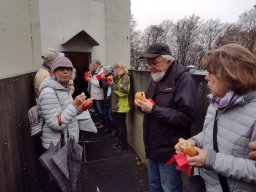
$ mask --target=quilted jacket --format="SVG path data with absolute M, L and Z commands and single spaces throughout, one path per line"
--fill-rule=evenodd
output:
M 78 122 L 76 117 L 80 111 L 72 105 L 73 99 L 69 93 L 69 89 L 60 84 L 53 78 L 47 77 L 42 83 L 40 87 L 40 93 L 38 102 L 39 106 L 39 112 L 43 118 L 45 122 L 43 127 L 42 140 L 42 144 L 45 149 L 49 148 L 51 141 L 55 146 L 61 138 L 60 131 L 62 129 L 64 129 L 65 139 L 69 138 L 74 137 L 76 141 L 78 141 L 79 135 L 79 131 Z M 61 120 L 62 122 L 61 127 L 58 122 L 58 116 L 61 115 Z
M 208 151 L 205 168 L 200 169 L 200 173 L 206 183 L 207 192 L 217 192 L 222 191 L 220 183 L 217 174 L 220 174 L 227 178 L 230 191 L 236 192 L 240 192 L 244 191 L 249 192 L 256 191 L 256 166 L 255 161 L 248 159 L 249 150 L 248 143 L 256 140 L 256 91 L 244 95 L 238 98 L 235 105 L 231 108 L 224 110 L 219 110 L 217 120 L 218 131 L 217 136 L 217 140 L 219 151 L 217 154 L 213 149 L 213 130 L 214 120 L 217 108 L 211 104 L 208 109 L 205 119 L 203 131 L 192 138 L 196 141 L 198 147 Z

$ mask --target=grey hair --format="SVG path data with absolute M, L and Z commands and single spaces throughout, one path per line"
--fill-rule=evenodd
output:
M 71 74 L 71 79 L 74 80 L 75 80 L 76 76 L 76 69 L 74 67 Z
M 167 60 L 168 61 L 169 61 L 173 62 L 174 60 L 174 58 L 170 55 L 161 55 L 161 57 Z
M 94 59 L 90 62 L 93 63 L 101 65 L 101 63 L 98 59 Z

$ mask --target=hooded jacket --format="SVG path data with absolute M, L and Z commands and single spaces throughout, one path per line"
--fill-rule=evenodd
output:
M 38 101 L 39 111 L 40 114 L 43 118 L 45 123 L 43 127 L 42 140 L 42 144 L 45 149 L 47 149 L 52 141 L 55 146 L 60 140 L 60 130 L 64 128 L 65 141 L 69 136 L 69 138 L 74 137 L 76 141 L 78 141 L 79 135 L 79 131 L 78 122 L 76 118 L 79 112 L 77 108 L 72 105 L 73 99 L 69 92 L 68 87 L 65 87 L 59 83 L 52 77 L 47 77 L 42 83 L 40 87 L 40 93 Z M 61 115 L 61 120 L 62 122 L 61 127 L 58 122 L 58 116 Z
M 176 61 L 174 61 L 167 70 L 163 78 L 158 82 L 151 81 L 146 92 L 146 98 L 152 98 L 155 103 L 153 106 L 151 113 L 144 113 L 143 129 L 143 133 L 146 156 L 148 158 L 160 162 L 167 162 L 175 152 L 174 147 L 180 137 L 186 138 L 190 136 L 191 130 L 191 124 L 195 121 L 196 99 L 196 86 L 194 81 L 187 68 Z
M 206 160 L 205 167 L 200 169 L 200 174 L 203 178 L 205 180 L 207 192 L 217 192 L 222 191 L 218 176 L 220 174 L 227 178 L 230 191 L 237 192 L 245 191 L 248 192 L 252 192 L 256 190 L 255 183 L 256 185 L 256 165 L 255 161 L 249 159 L 248 155 L 249 153 L 248 142 L 256 140 L 256 90 L 239 97 L 231 108 L 227 109 L 219 109 L 217 120 L 217 125 L 218 129 L 217 134 L 217 143 L 219 151 L 217 154 L 213 149 L 213 129 L 215 116 L 217 107 L 212 104 L 209 107 L 205 119 L 203 131 L 191 138 L 196 141 L 197 148 L 198 147 L 208 151 Z

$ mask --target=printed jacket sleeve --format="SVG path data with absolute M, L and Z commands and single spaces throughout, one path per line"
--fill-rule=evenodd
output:
M 58 98 L 55 92 L 52 88 L 45 88 L 40 95 L 40 100 L 41 112 L 47 126 L 55 130 L 59 130 L 63 128 L 65 129 L 72 119 L 77 115 L 78 111 L 72 104 L 73 103 L 68 104 L 66 108 L 62 111 L 61 110 L 61 106 Z M 58 116 L 61 115 L 61 118 L 62 124 L 60 127 L 58 121 Z
M 111 84 L 111 87 L 112 89 L 119 97 L 123 97 L 128 95 L 130 83 L 129 77 L 127 75 L 123 75 L 120 80 L 115 81 L 115 83 Z

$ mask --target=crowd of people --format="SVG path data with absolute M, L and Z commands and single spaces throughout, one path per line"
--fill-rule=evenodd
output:
M 205 182 L 207 192 L 224 191 L 255 191 L 256 177 L 256 56 L 243 46 L 236 44 L 230 44 L 209 51 L 202 61 L 205 68 L 208 72 L 205 78 L 208 84 L 210 101 L 202 131 L 195 136 L 191 136 L 191 126 L 196 119 L 197 101 L 197 93 L 196 84 L 186 66 L 175 59 L 168 45 L 163 43 L 153 43 L 141 57 L 147 65 L 151 75 L 151 79 L 145 94 L 147 99 L 143 101 L 138 99 L 132 100 L 130 96 L 131 90 L 131 82 L 126 65 L 122 62 L 117 62 L 112 65 L 102 65 L 99 59 L 93 59 L 90 63 L 88 70 L 84 75 L 84 79 L 88 85 L 88 88 L 73 98 L 74 87 L 72 74 L 74 70 L 73 64 L 67 56 L 52 49 L 46 50 L 42 57 L 44 63 L 35 76 L 35 93 L 40 113 L 44 120 L 42 136 L 42 145 L 45 151 L 49 148 L 50 143 L 57 144 L 62 134 L 66 142 L 70 138 L 79 139 L 79 125 L 76 117 L 83 112 L 81 107 L 89 95 L 93 100 L 93 106 L 97 114 L 95 124 L 98 130 L 105 128 L 109 131 L 111 137 L 117 137 L 117 143 L 113 143 L 114 155 L 122 155 L 128 147 L 127 136 L 126 114 L 132 109 L 133 105 L 144 115 L 143 126 L 143 135 L 146 157 L 148 164 L 149 192 L 182 192 L 181 172 L 176 169 L 176 163 L 166 166 L 165 164 L 174 154 L 184 154 L 178 143 L 179 138 L 184 138 L 188 145 L 194 146 L 198 154 L 194 157 L 186 156 L 189 166 L 195 167 L 195 174 L 200 174 Z

